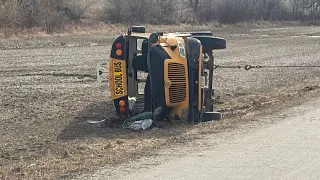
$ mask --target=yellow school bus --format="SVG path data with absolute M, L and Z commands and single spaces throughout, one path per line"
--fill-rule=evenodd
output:
M 141 26 L 132 26 L 127 32 L 116 37 L 113 41 L 109 58 L 107 61 L 108 66 L 106 71 L 102 71 L 98 66 L 98 76 L 102 76 L 108 74 L 110 96 L 114 103 L 115 110 L 122 120 L 144 112 L 150 112 L 154 113 L 154 118 L 159 120 L 178 120 L 186 122 L 202 122 L 222 119 L 221 113 L 214 111 L 213 96 L 214 98 L 213 79 L 214 61 L 213 50 L 226 49 L 226 42 L 223 38 L 214 37 L 211 32 L 187 32 L 179 33 L 157 32 L 147 33 L 145 27 Z

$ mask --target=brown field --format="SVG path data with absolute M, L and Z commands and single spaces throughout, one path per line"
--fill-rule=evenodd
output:
M 110 43 L 116 32 L 110 33 L 102 32 L 73 35 L 40 36 L 20 38 L 0 39 L 0 83 L 0 179 L 45 179 L 68 178 L 86 172 L 91 172 L 99 167 L 118 163 L 150 153 L 175 143 L 182 143 L 197 138 L 201 138 L 201 134 L 218 132 L 255 119 L 255 115 L 272 112 L 305 100 L 309 96 L 319 96 L 320 68 L 275 68 L 255 69 L 248 71 L 241 69 L 216 69 L 214 81 L 217 101 L 216 108 L 224 113 L 225 117 L 223 121 L 194 126 L 170 124 L 163 128 L 138 133 L 122 129 L 117 126 L 109 127 L 94 127 L 85 122 L 89 120 L 116 120 L 111 102 L 109 101 L 107 84 L 100 85 L 96 83 L 95 74 L 96 65 L 103 59 L 107 58 L 109 54 Z M 320 65 L 320 27 L 276 27 L 256 29 L 240 27 L 231 28 L 211 28 L 216 35 L 227 39 L 228 46 L 226 50 L 216 51 L 216 64 L 225 65 Z

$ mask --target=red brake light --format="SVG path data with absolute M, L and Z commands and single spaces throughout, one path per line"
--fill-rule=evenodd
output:
M 126 111 L 125 107 L 120 107 L 119 112 L 123 114 L 123 113 L 127 112 Z
M 120 43 L 116 43 L 116 49 L 122 49 L 122 44 Z

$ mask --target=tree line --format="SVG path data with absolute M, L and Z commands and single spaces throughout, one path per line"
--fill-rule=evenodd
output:
M 44 27 L 48 32 L 52 32 L 70 23 L 80 23 L 88 19 L 92 21 L 101 21 L 107 23 L 124 23 L 139 24 L 143 23 L 154 24 L 176 24 L 180 23 L 203 24 L 213 21 L 217 21 L 222 24 L 230 24 L 247 21 L 258 20 L 310 21 L 313 22 L 320 19 L 320 0 L 104 0 L 88 1 L 66 0 L 0 0 L 0 28 L 19 28 Z M 89 11 L 92 6 L 99 7 L 100 11 Z

